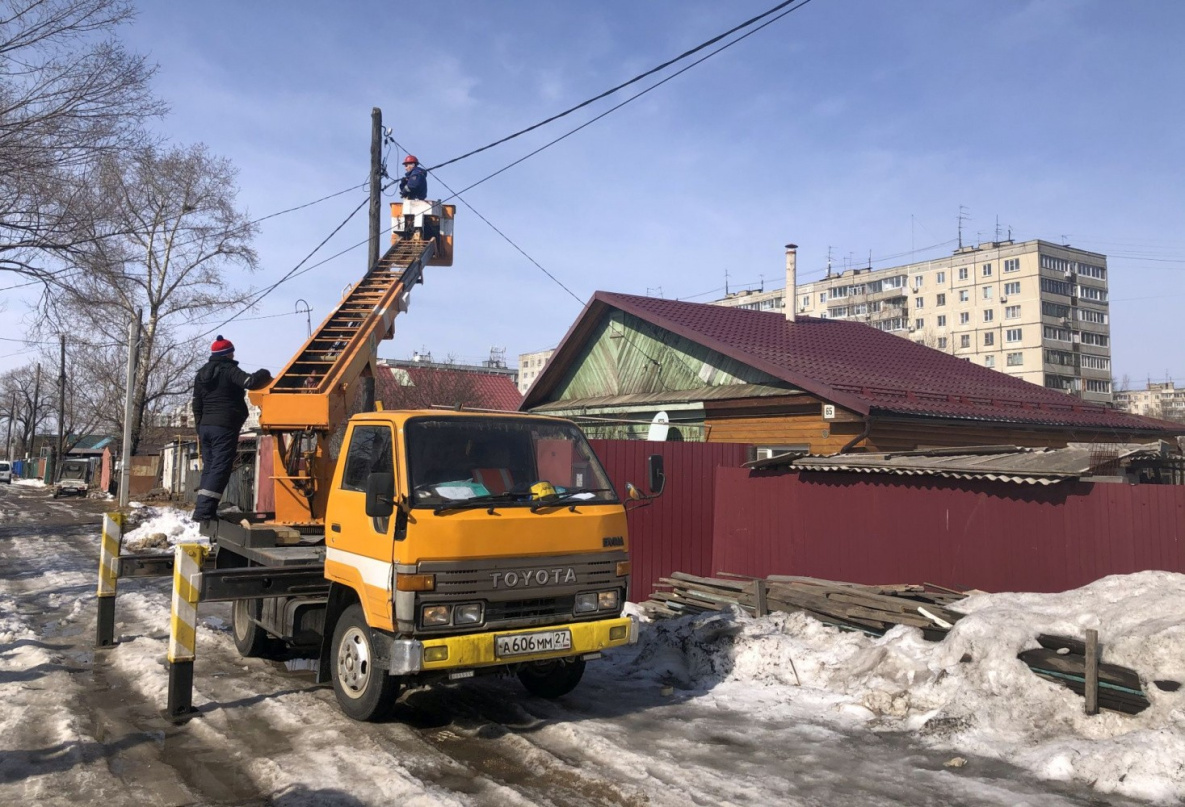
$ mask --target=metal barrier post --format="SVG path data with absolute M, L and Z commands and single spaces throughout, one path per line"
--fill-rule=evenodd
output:
M 118 566 L 121 547 L 124 514 L 119 512 L 105 513 L 103 518 L 97 596 L 98 612 L 96 628 L 96 648 L 108 648 L 114 645 L 115 600 L 119 570 Z
M 168 652 L 169 671 L 168 700 L 165 716 L 173 720 L 182 719 L 194 711 L 192 704 L 193 669 L 196 647 L 196 626 L 197 610 L 201 589 L 201 570 L 209 550 L 205 546 L 197 544 L 180 544 L 175 547 L 174 576 L 170 638 Z

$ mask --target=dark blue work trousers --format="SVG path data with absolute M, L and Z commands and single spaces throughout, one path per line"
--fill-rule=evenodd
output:
M 237 450 L 238 431 L 218 426 L 203 426 L 198 427 L 201 457 L 203 465 L 193 520 L 203 521 L 215 518 L 218 506 L 230 477 Z

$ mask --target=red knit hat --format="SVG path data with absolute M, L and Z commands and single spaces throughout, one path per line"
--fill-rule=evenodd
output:
M 234 352 L 234 346 L 231 341 L 226 339 L 219 333 L 211 346 L 211 356 L 224 356 Z

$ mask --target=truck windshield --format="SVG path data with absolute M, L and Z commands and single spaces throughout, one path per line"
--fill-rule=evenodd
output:
M 619 499 L 583 434 L 573 424 L 525 419 L 462 417 L 416 418 L 407 422 L 405 433 L 414 506 L 431 507 L 478 498 L 497 499 L 499 506 L 529 506 L 546 497 L 569 504 L 615 502 Z

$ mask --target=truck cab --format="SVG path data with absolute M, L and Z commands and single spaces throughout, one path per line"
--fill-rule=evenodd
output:
M 587 662 L 606 649 L 636 641 L 636 624 L 623 614 L 630 574 L 625 508 L 580 429 L 568 420 L 522 414 L 424 410 L 361 413 L 348 422 L 326 505 L 323 554 L 328 596 L 274 600 L 261 609 L 234 608 L 235 640 L 260 630 L 294 644 L 312 628 L 320 637 L 320 681 L 331 681 L 342 709 L 354 719 L 371 720 L 383 715 L 404 685 L 493 673 L 515 673 L 530 693 L 555 698 L 575 688 Z M 234 547 L 220 537 L 220 552 Z M 652 484 L 661 488 L 660 467 Z

